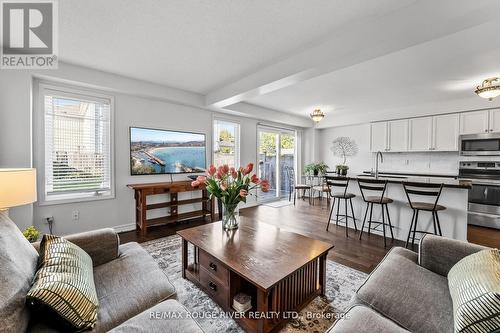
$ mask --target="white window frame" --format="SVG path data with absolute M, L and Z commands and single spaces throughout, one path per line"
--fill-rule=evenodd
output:
M 37 183 L 38 189 L 38 205 L 42 206 L 81 202 L 114 199 L 115 197 L 115 147 L 114 143 L 115 111 L 114 96 L 105 94 L 98 91 L 64 84 L 42 81 L 35 79 L 33 86 L 33 99 L 34 103 L 33 112 L 33 137 L 34 159 L 38 175 Z M 87 97 L 92 100 L 109 102 L 110 106 L 110 145 L 109 149 L 110 155 L 110 190 L 102 192 L 84 192 L 62 193 L 58 195 L 47 195 L 45 184 L 45 103 L 44 98 L 47 90 L 60 92 L 63 95 L 72 96 L 77 99 L 82 97 Z
M 237 129 L 235 135 L 235 168 L 238 169 L 241 165 L 240 157 L 241 155 L 241 143 L 240 139 L 241 133 L 241 123 L 232 119 L 226 118 L 217 117 L 213 117 L 212 126 L 212 144 L 211 148 L 212 150 L 211 163 L 214 164 L 215 155 L 215 151 L 214 147 L 217 139 L 215 135 L 215 126 L 216 122 L 223 122 L 237 125 Z

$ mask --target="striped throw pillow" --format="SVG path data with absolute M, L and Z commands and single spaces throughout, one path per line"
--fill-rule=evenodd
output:
M 495 249 L 481 251 L 468 256 L 461 260 L 452 267 L 448 274 L 448 281 L 451 297 L 453 302 L 454 322 L 454 328 L 456 333 L 467 333 L 500 332 L 500 250 Z
M 88 254 L 79 247 L 63 238 L 51 235 L 44 235 L 40 245 L 40 253 L 37 270 L 33 284 L 26 297 L 28 305 L 36 311 L 48 311 L 57 315 L 56 322 L 62 323 L 63 327 L 76 331 L 81 331 L 94 327 L 97 319 L 98 300 L 93 277 L 93 267 L 92 260 Z

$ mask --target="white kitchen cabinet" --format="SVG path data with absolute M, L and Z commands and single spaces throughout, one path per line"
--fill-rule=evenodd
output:
M 446 114 L 448 115 L 433 116 L 433 128 L 432 132 L 433 136 L 432 141 L 432 146 L 431 150 L 436 151 L 458 151 L 459 120 L 459 114 Z
M 408 119 L 399 120 L 389 121 L 387 124 L 387 130 L 388 142 L 387 151 L 396 152 L 402 152 L 408 150 Z
M 500 132 L 500 109 L 496 109 L 494 110 L 490 110 L 489 113 L 489 132 Z
M 371 124 L 371 151 L 373 152 L 382 151 L 386 151 L 388 145 L 387 128 L 387 122 L 377 122 Z
M 426 151 L 432 149 L 432 139 L 433 121 L 432 117 L 422 117 L 420 118 L 415 118 L 409 119 L 409 134 L 408 151 Z
M 489 111 L 475 111 L 473 112 L 465 112 L 460 114 L 460 134 L 472 134 L 485 133 L 489 131 L 489 125 L 488 127 L 489 117 Z

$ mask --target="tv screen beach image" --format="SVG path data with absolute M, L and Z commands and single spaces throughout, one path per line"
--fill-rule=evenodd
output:
M 173 131 L 130 127 L 130 139 L 131 155 L 130 159 L 132 175 L 166 174 L 173 173 L 186 173 L 203 172 L 206 167 L 206 142 L 204 134 Z

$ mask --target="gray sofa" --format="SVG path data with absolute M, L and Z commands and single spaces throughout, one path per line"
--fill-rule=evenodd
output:
M 469 243 L 431 235 L 425 235 L 420 241 L 418 254 L 412 251 L 398 247 L 392 248 L 357 291 L 352 301 L 352 305 L 343 318 L 338 320 L 329 331 L 330 333 L 351 332 L 365 333 L 372 332 L 400 332 L 445 333 L 454 331 L 452 300 L 449 293 L 447 277 L 448 272 L 453 265 L 466 256 L 487 248 Z
M 203 332 L 194 321 L 183 316 L 184 319 L 159 319 L 151 314 L 173 311 L 187 314 L 187 310 L 175 300 L 175 289 L 150 255 L 136 243 L 119 244 L 119 236 L 111 228 L 72 235 L 64 237 L 85 250 L 93 258 L 94 270 L 94 280 L 99 300 L 99 307 L 97 324 L 91 332 Z M 27 241 L 14 223 L 10 220 L 5 212 L 0 212 L 0 327 L 2 332 L 56 332 L 36 319 L 25 304 L 25 297 L 30 288 L 35 273 L 38 256 L 37 244 L 31 244 Z

